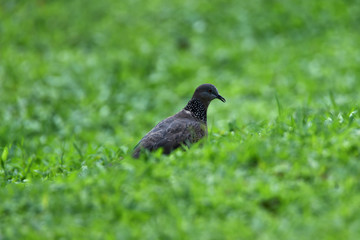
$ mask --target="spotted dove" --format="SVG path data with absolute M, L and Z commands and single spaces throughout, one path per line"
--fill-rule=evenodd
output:
M 202 138 L 207 135 L 207 109 L 211 101 L 216 98 L 224 102 L 227 100 L 221 96 L 220 96 L 215 86 L 211 84 L 201 84 L 195 91 L 191 99 L 181 111 L 172 116 L 167 118 L 159 123 L 148 133 L 144 136 L 136 146 L 133 152 L 133 157 L 138 158 L 143 150 L 153 151 L 159 148 L 163 148 L 163 153 L 168 154 L 178 147 L 185 145 L 189 145 L 198 141 Z

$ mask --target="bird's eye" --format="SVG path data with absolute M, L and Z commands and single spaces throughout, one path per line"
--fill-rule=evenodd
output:
M 210 89 L 207 91 L 210 93 L 212 93 L 212 90 Z

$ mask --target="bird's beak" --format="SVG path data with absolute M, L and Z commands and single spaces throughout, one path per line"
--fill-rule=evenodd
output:
M 215 97 L 225 103 L 226 102 L 225 97 L 224 99 L 221 95 L 217 95 L 217 97 Z

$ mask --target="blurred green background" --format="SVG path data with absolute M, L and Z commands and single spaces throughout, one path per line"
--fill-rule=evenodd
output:
M 219 90 L 229 101 L 225 106 L 218 103 L 212 105 L 210 110 L 211 118 L 216 111 L 216 121 L 220 126 L 230 120 L 244 122 L 274 119 L 277 112 L 274 96 L 277 92 L 279 100 L 289 107 L 306 105 L 326 108 L 329 103 L 329 95 L 331 91 L 339 104 L 359 101 L 356 90 L 359 86 L 359 31 L 360 9 L 357 1 L 151 1 L 145 3 L 141 1 L 10 1 L 1 2 L 1 69 L 0 73 L 1 85 L 1 145 L 14 141 L 31 138 L 33 143 L 41 140 L 45 144 L 56 139 L 65 139 L 75 136 L 80 140 L 97 144 L 108 142 L 115 144 L 134 145 L 140 136 L 158 121 L 182 108 L 199 84 L 209 82 L 215 84 Z
M 360 227 L 359 221 L 352 225 L 358 199 L 359 184 L 355 177 L 359 152 L 359 121 L 358 117 L 360 80 L 360 0 L 319 0 L 315 1 L 257 0 L 250 1 L 160 0 L 141 1 L 135 0 L 74 1 L 56 0 L 0 0 L 0 152 L 9 152 L 2 157 L 1 175 L 2 187 L 0 195 L 4 202 L 0 224 L 22 225 L 37 216 L 46 222 L 16 232 L 17 227 L 1 226 L 0 238 L 27 236 L 37 238 L 36 230 L 49 238 L 85 237 L 80 230 L 72 229 L 69 236 L 61 235 L 61 228 L 74 221 L 85 228 L 90 228 L 94 238 L 100 238 L 105 228 L 109 238 L 115 231 L 117 238 L 174 239 L 203 239 L 236 238 L 238 228 L 244 232 L 243 238 L 276 239 L 308 239 L 321 231 L 320 238 L 339 239 L 357 239 Z M 192 149 L 187 153 L 179 152 L 168 158 L 154 156 L 155 166 L 144 161 L 134 162 L 129 156 L 130 151 L 143 135 L 162 119 L 175 113 L 185 106 L 196 87 L 203 83 L 213 83 L 227 100 L 226 104 L 214 101 L 209 109 L 210 144 Z M 243 180 L 243 175 L 236 175 L 233 164 L 238 164 L 251 174 L 253 181 L 260 179 L 259 187 L 242 189 L 250 195 L 230 203 L 223 199 L 231 198 L 238 187 L 231 185 L 234 175 Z M 151 191 L 172 191 L 167 179 L 179 180 L 188 187 L 190 197 L 179 202 L 176 194 L 144 203 Z M 132 205 L 122 198 L 118 199 L 117 190 L 143 180 L 143 184 L 130 197 L 144 204 L 143 214 L 126 212 Z M 94 183 L 94 192 L 89 203 L 100 206 L 89 209 L 71 206 L 77 202 L 77 192 Z M 212 176 L 219 185 L 228 185 L 231 189 L 203 193 L 202 189 L 208 189 L 201 176 Z M 54 202 L 59 209 L 69 206 L 70 210 L 59 213 L 55 210 L 21 207 L 40 203 L 44 206 L 55 191 Z M 315 197 L 320 203 L 314 212 L 300 203 L 290 204 L 302 198 Z M 268 184 L 285 186 L 279 195 L 255 190 L 268 188 Z M 187 211 L 183 209 L 202 198 L 216 199 L 205 207 L 201 204 Z M 321 203 L 316 194 L 323 189 L 325 198 L 333 199 L 330 206 Z M 167 206 L 178 206 L 163 215 L 156 205 L 158 201 Z M 106 228 L 97 219 L 110 215 L 113 220 Z M 297 181 L 305 182 L 304 189 L 290 190 Z M 211 166 L 227 173 L 209 171 L 195 175 Z M 333 179 L 331 183 L 314 183 L 313 179 Z M 343 184 L 349 187 L 340 194 L 336 189 Z M 276 216 L 278 206 L 285 206 L 281 216 Z M 165 225 L 176 216 L 180 219 L 172 225 Z M 340 204 L 341 199 L 348 199 L 347 208 Z M 149 215 L 160 215 L 153 223 Z M 82 177 L 84 169 L 93 173 Z M 271 210 L 266 215 L 257 208 Z M 106 205 L 110 199 L 119 205 Z M 253 171 L 253 164 L 263 166 Z M 339 171 L 332 176 L 330 168 Z M 112 216 L 114 208 L 121 213 Z M 258 205 L 245 205 L 254 200 Z M 215 229 L 207 232 L 207 224 Z M 236 218 L 231 211 L 240 211 Z M 152 176 L 154 168 L 160 174 Z M 150 221 L 150 225 L 135 225 Z M 291 214 L 291 219 L 281 218 Z M 161 228 L 162 223 L 168 230 Z

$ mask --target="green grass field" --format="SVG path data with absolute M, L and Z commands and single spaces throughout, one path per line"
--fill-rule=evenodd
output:
M 0 239 L 230 239 L 327 239 L 360 239 L 360 120 L 359 116 L 360 90 L 360 1 L 319 0 L 315 1 L 285 0 L 224 1 L 186 0 L 161 1 L 115 0 L 94 1 L 0 0 Z M 162 156 L 160 151 L 135 161 L 130 152 L 142 136 L 161 120 L 179 111 L 188 101 L 196 87 L 203 83 L 213 83 L 227 100 L 225 104 L 217 100 L 211 103 L 208 114 L 209 138 L 201 144 L 196 144 L 187 151 L 178 150 L 169 156 Z

